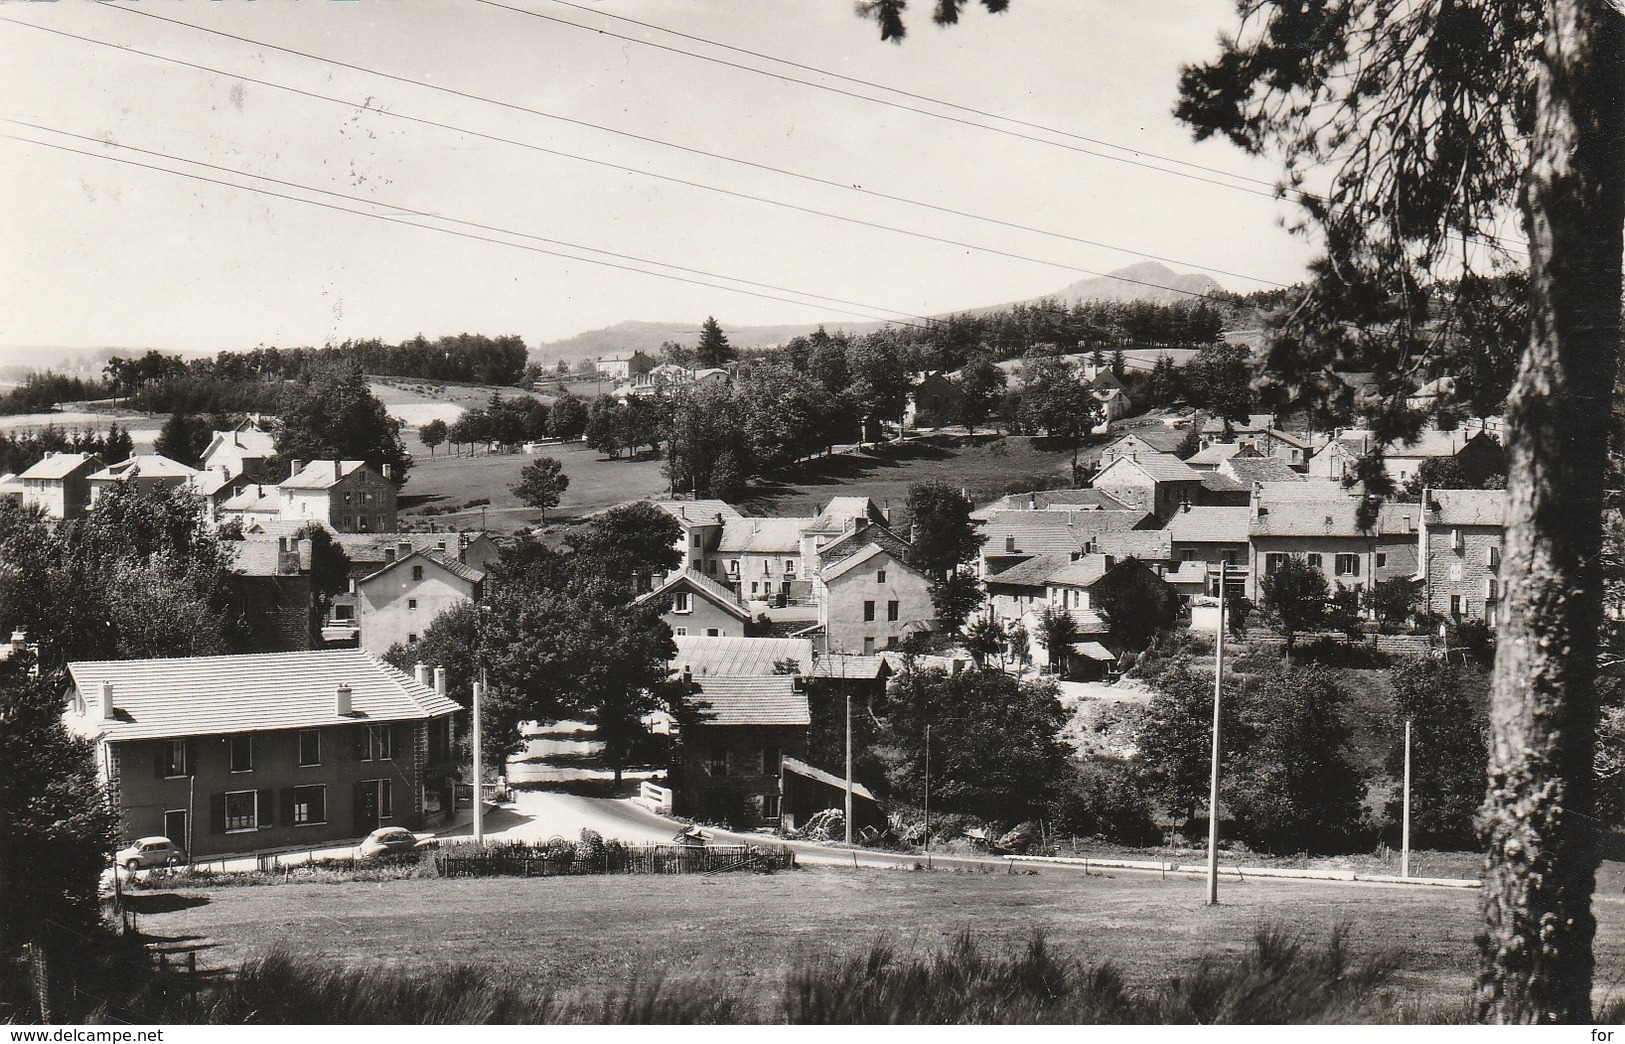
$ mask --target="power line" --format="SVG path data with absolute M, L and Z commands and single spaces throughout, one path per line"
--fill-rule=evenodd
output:
M 986 220 L 1012 227 L 1135 255 L 1227 275 L 1278 288 L 1285 286 L 1276 281 L 1197 264 L 1179 259 L 1159 256 L 1112 245 L 986 218 L 976 215 L 863 188 L 859 186 L 823 178 L 765 164 L 610 127 L 526 106 L 516 103 L 460 90 L 409 77 L 303 51 L 297 49 L 237 35 L 125 6 L 104 8 L 166 22 L 207 34 L 217 36 L 253 46 L 266 48 L 322 63 L 407 84 L 412 86 L 444 93 L 467 100 L 482 102 L 500 107 L 599 131 L 711 159 L 743 166 L 825 186 L 910 204 L 978 220 Z M 703 186 L 690 182 L 681 182 L 733 195 L 742 195 L 746 198 L 812 214 L 855 223 L 878 229 L 931 240 L 948 245 L 990 253 L 1009 258 L 1066 269 L 1087 275 L 1111 278 L 1192 297 L 1207 298 L 1207 295 L 1155 283 L 1102 273 L 1097 270 L 1032 257 L 946 238 L 808 208 L 799 205 L 770 200 L 709 186 Z M 16 24 L 140 54 L 186 65 L 191 63 L 152 54 L 130 47 L 82 37 L 10 19 L 0 19 Z M 608 166 L 618 166 L 600 161 L 522 143 L 509 141 L 509 143 Z M 208 71 L 253 82 L 265 82 L 233 73 L 210 69 Z M 666 180 L 677 180 L 664 175 L 648 175 Z M 282 87 L 278 84 L 266 83 L 267 86 Z M 429 123 L 433 122 L 411 118 L 420 122 Z M 479 132 L 464 131 L 481 136 Z M 635 173 L 649 173 L 634 169 Z
M 563 253 L 558 251 L 467 232 L 421 224 L 367 211 L 357 210 L 337 205 L 171 169 L 124 158 L 96 153 L 57 144 L 9 134 L 0 134 L 2 138 L 124 165 L 132 166 L 210 184 L 420 229 L 625 271 L 805 307 L 827 307 L 741 288 L 705 282 L 699 279 L 636 268 L 623 264 Z M 872 321 L 895 322 L 877 316 L 836 308 L 843 313 Z M 661 262 L 640 258 L 632 258 L 638 263 L 669 267 Z M 299 186 L 319 193 L 327 190 Z M 918 326 L 911 323 L 897 323 L 906 326 Z M 240 171 L 247 177 L 257 177 Z
M 279 90 L 352 109 L 359 108 L 383 116 L 493 141 L 623 172 L 861 226 L 1090 275 L 1102 274 L 1094 270 L 949 238 L 655 172 L 488 133 L 373 106 L 373 104 L 330 96 L 219 68 L 46 27 L 0 18 L 11 24 L 160 61 Z M 947 208 L 821 179 L 813 179 L 830 186 L 855 191 L 942 212 L 1142 257 L 1196 268 L 1278 288 L 1286 286 L 1278 282 L 1176 258 L 1158 255 Z
M 679 38 L 920 101 L 1065 137 L 1243 181 L 1274 189 L 1273 182 L 1155 153 L 1103 139 L 1092 137 L 898 88 L 676 30 L 607 11 L 599 10 L 563 0 L 551 0 L 556 4 L 585 13 L 635 25 Z M 490 5 L 537 17 L 547 17 L 530 11 L 484 0 L 479 0 Z M 790 79 L 768 71 L 750 69 L 758 74 L 779 79 Z M 1004 129 L 975 124 L 966 124 L 999 133 L 1007 133 Z M 849 94 L 879 104 L 892 104 L 884 100 Z M 654 47 L 661 46 L 647 41 L 636 41 Z M 897 106 L 915 112 L 922 112 L 911 107 Z M 810 84 L 821 89 L 825 85 Z M 1115 160 L 1121 157 L 1102 157 Z
M 815 299 L 824 302 L 890 313 L 928 323 L 932 320 L 928 317 L 876 305 L 823 295 L 664 262 L 653 261 L 604 249 L 472 221 L 375 199 L 357 196 L 213 164 L 203 161 L 96 138 L 0 115 L 0 121 L 39 131 L 61 135 L 96 145 L 109 146 L 149 156 L 276 184 L 399 212 L 538 241 L 575 250 L 581 250 L 623 260 L 652 264 L 682 272 Z
M 479 3 L 534 18 L 623 41 L 677 54 L 718 65 L 797 84 L 839 95 L 966 126 L 972 127 L 1107 160 L 1273 199 L 1278 195 L 1272 187 L 1267 191 L 1215 180 L 1182 171 L 1171 170 L 1144 162 L 975 122 L 946 114 L 869 96 L 781 73 L 769 72 L 749 66 L 603 29 L 584 25 L 549 15 L 489 0 L 474 0 Z M 702 38 L 688 37 L 723 48 L 734 49 Z M 867 84 L 882 90 L 889 90 L 874 84 Z M 1200 168 L 1222 174 L 1214 168 Z

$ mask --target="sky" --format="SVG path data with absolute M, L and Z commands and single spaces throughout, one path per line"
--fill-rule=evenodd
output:
M 1282 228 L 1293 208 L 1268 196 L 1279 166 L 1216 141 L 1197 143 L 1171 115 L 1180 65 L 1210 57 L 1235 16 L 1232 0 L 1015 0 L 1003 16 L 970 5 L 957 28 L 938 28 L 917 0 L 905 43 L 881 44 L 876 23 L 856 18 L 851 0 L 569 0 L 445 0 L 218 1 L 0 4 L 0 173 L 0 350 L 38 346 L 209 351 L 458 333 L 517 334 L 533 345 L 626 320 L 746 324 L 900 320 L 1039 295 L 1157 255 L 1178 271 L 1205 271 L 1240 292 L 1301 279 L 1311 246 Z M 1031 228 L 1030 232 L 849 190 L 843 185 Z M 699 285 L 588 262 L 585 257 L 716 285 Z M 815 68 L 810 72 L 713 46 L 714 42 Z M 954 122 L 943 115 L 1000 126 L 1038 141 Z M 134 53 L 135 49 L 212 68 L 211 73 Z M 916 99 L 824 74 L 829 72 L 908 92 Z M 715 62 L 657 49 L 640 40 L 693 51 Z M 1042 128 L 966 113 L 942 101 Z M 610 15 L 689 34 L 681 39 Z

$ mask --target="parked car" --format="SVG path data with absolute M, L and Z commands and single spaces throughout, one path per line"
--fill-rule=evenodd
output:
M 358 847 L 357 857 L 362 859 L 373 858 L 396 853 L 409 852 L 422 848 L 438 847 L 438 839 L 431 837 L 420 839 L 409 830 L 403 827 L 383 827 L 374 831 L 365 838 Z
M 187 853 L 167 837 L 151 836 L 138 839 L 133 844 L 117 853 L 115 857 L 115 865 L 130 871 L 188 863 Z

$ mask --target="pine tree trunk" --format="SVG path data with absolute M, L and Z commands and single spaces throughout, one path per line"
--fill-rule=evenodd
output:
M 1509 404 L 1508 508 L 1504 562 L 1506 598 L 1494 673 L 1489 787 L 1481 823 L 1486 846 L 1478 1003 L 1482 1020 L 1503 1023 L 1589 1022 L 1595 919 L 1590 908 L 1599 848 L 1593 813 L 1592 762 L 1597 714 L 1595 680 L 1601 606 L 1600 525 L 1610 412 L 1620 334 L 1621 228 L 1625 214 L 1625 19 L 1604 0 L 1548 0 L 1545 48 L 1537 73 L 1536 109 L 1524 219 L 1530 245 L 1531 336 Z

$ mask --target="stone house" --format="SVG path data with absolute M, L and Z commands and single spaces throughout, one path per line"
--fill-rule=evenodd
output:
M 361 460 L 327 460 L 306 462 L 295 460 L 292 465 L 292 475 L 277 486 L 280 499 L 278 517 L 284 521 L 300 522 L 308 520 L 319 521 L 336 531 L 350 533 L 376 533 L 393 531 L 397 524 L 397 490 L 386 465 L 383 475 Z
M 1505 490 L 1436 490 L 1425 490 L 1420 508 L 1422 560 L 1423 603 L 1429 613 L 1457 622 L 1479 621 L 1493 628 L 1499 625 L 1505 595 L 1500 569 L 1504 540 L 1507 495 Z
M 832 653 L 873 653 L 878 649 L 898 647 L 909 634 L 932 627 L 935 616 L 929 579 L 907 562 L 909 546 L 881 526 L 866 526 L 821 552 L 821 564 L 814 578 L 814 599 L 818 606 L 825 651 Z
M 655 367 L 655 359 L 639 349 L 612 353 L 600 357 L 596 360 L 597 372 L 600 377 L 618 380 L 626 380 L 638 375 L 647 373 Z
M 1202 475 L 1171 454 L 1161 453 L 1149 454 L 1137 453 L 1130 456 L 1119 456 L 1096 473 L 1091 480 L 1091 486 L 1130 506 L 1152 514 L 1161 522 L 1168 520 L 1182 505 L 1202 503 L 1203 490 Z
M 673 812 L 704 822 L 721 822 L 741 826 L 778 820 L 781 814 L 783 790 L 783 757 L 802 755 L 811 721 L 807 696 L 798 677 L 786 675 L 747 677 L 716 676 L 690 679 L 687 706 L 695 718 L 680 725 L 681 768 L 675 775 Z

